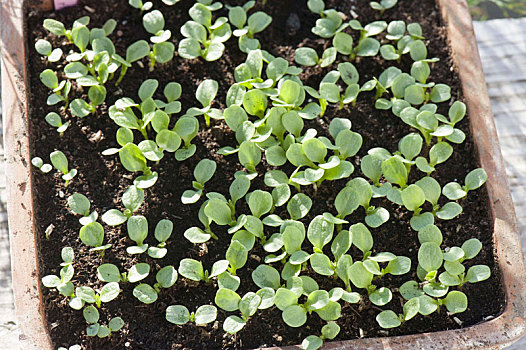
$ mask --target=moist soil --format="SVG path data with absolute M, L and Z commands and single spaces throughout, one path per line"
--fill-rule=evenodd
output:
M 117 127 L 107 115 L 108 108 L 119 98 L 126 96 L 137 99 L 138 86 L 147 78 L 158 79 L 161 87 L 174 80 L 183 86 L 182 102 L 183 110 L 199 104 L 193 95 L 197 86 L 204 78 L 219 81 L 219 92 L 213 107 L 223 108 L 227 89 L 234 82 L 233 71 L 246 57 L 238 48 L 234 37 L 227 42 L 224 55 L 218 61 L 186 60 L 177 56 L 169 63 L 156 65 L 155 71 L 148 71 L 148 60 L 132 65 L 119 88 L 108 82 L 107 103 L 97 108 L 96 114 L 77 119 L 56 106 L 45 105 L 49 91 L 39 80 L 39 73 L 47 67 L 61 71 L 66 62 L 49 63 L 38 55 L 33 46 L 37 39 L 46 38 L 56 47 L 60 45 L 66 53 L 75 48 L 64 39 L 55 37 L 42 28 L 44 18 L 56 18 L 70 27 L 75 18 L 86 15 L 91 17 L 90 27 L 100 27 L 110 17 L 119 22 L 111 38 L 120 54 L 124 56 L 126 47 L 137 40 L 150 38 L 142 27 L 140 12 L 129 6 L 126 0 L 106 1 L 80 0 L 80 6 L 55 13 L 28 12 L 28 46 L 30 74 L 30 134 L 32 157 L 39 156 L 47 161 L 49 153 L 57 149 L 63 151 L 78 175 L 67 188 L 57 172 L 45 174 L 33 170 L 36 228 L 41 276 L 59 273 L 61 248 L 71 246 L 75 251 L 73 284 L 99 288 L 103 285 L 96 277 L 96 268 L 103 263 L 114 263 L 124 272 L 137 262 L 149 262 L 153 272 L 166 265 L 178 266 L 182 258 L 200 259 L 207 270 L 216 261 L 224 258 L 230 239 L 224 228 L 212 227 L 220 239 L 195 246 L 183 237 L 184 230 L 192 226 L 200 226 L 197 215 L 200 204 L 184 205 L 179 201 L 183 190 L 191 188 L 193 167 L 203 158 L 214 159 L 218 165 L 215 175 L 205 189 L 226 194 L 235 171 L 242 170 L 235 156 L 217 155 L 217 149 L 228 145 L 235 146 L 235 136 L 222 121 L 214 121 L 208 129 L 201 120 L 200 131 L 194 142 L 197 146 L 197 154 L 182 163 L 168 155 L 152 168 L 160 174 L 155 186 L 146 191 L 146 200 L 138 213 L 147 216 L 151 233 L 145 243 L 156 244 L 152 232 L 159 219 L 170 219 L 174 224 L 174 231 L 167 245 L 168 255 L 162 260 L 152 259 L 146 255 L 129 256 L 124 249 L 132 244 L 124 227 L 105 227 L 105 243 L 113 244 L 103 257 L 90 250 L 79 240 L 79 219 L 67 209 L 67 196 L 77 192 L 86 195 L 100 215 L 111 208 L 122 209 L 121 196 L 134 177 L 121 166 L 117 156 L 102 156 L 101 151 L 116 146 L 115 135 Z M 123 329 L 104 339 L 86 337 L 83 313 L 69 308 L 67 299 L 54 290 L 42 287 L 49 332 L 56 347 L 79 343 L 86 349 L 239 349 L 299 344 L 309 334 L 319 334 L 324 322 L 314 313 L 302 328 L 290 328 L 282 321 L 280 311 L 275 308 L 259 311 L 237 335 L 226 335 L 222 329 L 222 321 L 229 315 L 219 309 L 217 322 L 202 327 L 191 324 L 177 326 L 165 321 L 165 307 L 175 304 L 185 305 L 192 311 L 201 305 L 213 303 L 216 285 L 191 282 L 181 277 L 173 287 L 161 291 L 156 303 L 144 305 L 132 295 L 133 285 L 121 282 L 122 292 L 116 300 L 101 306 L 101 323 L 119 315 L 125 322 Z M 445 246 L 460 246 L 465 240 L 475 237 L 483 243 L 484 249 L 470 264 L 485 264 L 491 267 L 492 277 L 486 281 L 462 287 L 470 302 L 466 312 L 452 316 L 444 310 L 425 317 L 420 315 L 396 329 L 382 330 L 374 319 L 381 310 L 370 303 L 363 290 L 355 289 L 365 296 L 360 304 L 344 304 L 338 323 L 342 329 L 336 340 L 412 334 L 462 328 L 482 322 L 498 315 L 503 309 L 505 302 L 492 238 L 493 228 L 486 188 L 482 187 L 460 202 L 465 211 L 454 220 L 436 222 L 444 235 Z M 430 57 L 439 57 L 440 61 L 432 66 L 430 81 L 451 85 L 453 99 L 462 100 L 462 93 L 448 44 L 445 25 L 434 0 L 413 1 L 403 0 L 383 16 L 369 8 L 367 1 L 326 0 L 327 8 L 336 8 L 350 18 L 354 16 L 364 24 L 376 20 L 417 22 L 422 25 Z M 343 117 L 352 120 L 352 129 L 363 136 L 363 146 L 353 161 L 356 169 L 352 176 L 360 176 L 360 159 L 372 147 L 383 147 L 392 152 L 396 150 L 399 139 L 413 130 L 390 112 L 374 109 L 373 93 L 361 93 L 355 106 L 346 106 L 341 110 L 329 107 L 323 118 L 308 123 L 305 127 L 314 127 L 324 136 L 332 118 Z M 309 11 L 304 0 L 270 0 L 255 7 L 273 16 L 272 24 L 258 36 L 264 49 L 293 63 L 294 48 L 304 46 L 312 47 L 320 53 L 330 42 L 310 33 L 317 17 Z M 379 228 L 373 230 L 375 252 L 387 251 L 410 257 L 413 262 L 411 273 L 401 276 L 385 276 L 376 284 L 396 290 L 405 281 L 415 279 L 418 244 L 417 235 L 409 226 L 410 213 L 384 199 L 372 199 L 372 205 L 385 207 L 391 214 L 390 220 Z M 451 181 L 462 181 L 468 172 L 479 166 L 477 151 L 470 134 L 468 117 L 456 125 L 468 135 L 465 143 L 455 146 L 452 158 L 438 167 L 434 176 L 442 186 Z M 324 183 L 317 189 L 302 187 L 312 199 L 313 206 L 304 223 L 327 210 L 336 213 L 333 204 L 335 196 L 345 184 L 345 180 Z M 170 8 L 157 0 L 154 5 L 163 12 L 175 46 L 182 38 L 178 28 L 189 19 L 187 11 L 194 1 L 183 0 Z M 412 62 L 406 54 L 400 63 L 383 61 L 380 57 L 362 58 L 354 62 L 359 71 L 361 85 L 393 64 L 408 72 Z M 251 272 L 262 260 L 265 252 L 255 246 L 245 267 L 237 272 L 241 279 L 240 294 L 256 288 L 251 279 Z M 61 138 L 43 119 L 51 111 L 59 112 L 71 125 Z M 328 68 L 305 68 L 300 77 L 308 85 L 317 86 L 324 75 L 341 61 L 340 55 L 338 61 Z M 263 182 L 263 174 L 272 168 L 263 161 L 257 168 L 259 175 L 250 189 L 267 189 Z M 327 289 L 343 285 L 340 280 L 316 277 L 321 287 Z M 397 292 L 386 307 L 400 312 L 403 301 Z M 86 97 L 88 91 L 74 85 L 70 98 Z M 360 207 L 348 220 L 352 223 L 363 221 L 364 213 Z M 448 103 L 442 103 L 438 112 L 447 113 Z M 246 212 L 247 208 L 239 203 L 236 213 Z M 354 246 L 350 252 L 354 257 L 362 258 Z M 144 282 L 154 283 L 154 272 Z M 227 15 L 225 8 L 214 15 Z M 242 1 L 224 1 L 232 6 Z M 278 208 L 276 214 L 284 214 L 285 208 Z M 415 168 L 413 175 L 422 176 Z

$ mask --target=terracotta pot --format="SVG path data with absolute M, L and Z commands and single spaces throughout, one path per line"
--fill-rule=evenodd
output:
M 517 223 L 497 136 L 470 16 L 465 0 L 437 0 L 448 25 L 448 32 L 455 60 L 462 83 L 463 91 L 469 114 L 471 130 L 480 156 L 481 165 L 488 174 L 487 189 L 490 201 L 490 210 L 494 223 L 494 240 L 502 276 L 502 285 L 505 290 L 507 304 L 503 313 L 490 321 L 462 329 L 404 336 L 364 339 L 326 343 L 324 349 L 427 349 L 497 349 L 505 347 L 520 338 L 526 331 L 526 276 Z M 2 79 L 5 147 L 7 160 L 8 207 L 15 303 L 20 329 L 21 348 L 25 350 L 52 350 L 53 346 L 47 328 L 43 307 L 38 266 L 34 219 L 29 141 L 26 54 L 27 44 L 24 21 L 25 6 L 46 4 L 46 0 L 5 0 L 2 4 L 1 33 L 3 50 L 2 63 Z

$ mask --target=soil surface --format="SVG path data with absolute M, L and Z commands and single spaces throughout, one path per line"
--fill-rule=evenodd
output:
M 112 16 L 119 24 L 111 37 L 122 57 L 126 47 L 137 40 L 150 38 L 142 27 L 140 11 L 128 6 L 126 0 L 104 1 L 80 0 L 81 6 L 56 13 L 28 13 L 30 83 L 30 136 L 33 156 L 39 156 L 48 162 L 50 152 L 56 149 L 63 151 L 78 175 L 67 188 L 57 172 L 43 174 L 35 170 L 33 175 L 36 223 L 39 250 L 40 276 L 59 273 L 61 247 L 72 246 L 75 252 L 73 284 L 100 288 L 103 284 L 97 280 L 96 268 L 103 263 L 114 263 L 124 272 L 137 262 L 148 262 L 154 272 L 164 265 L 178 266 L 182 257 L 199 258 L 208 270 L 214 262 L 222 258 L 230 240 L 225 230 L 215 227 L 219 240 L 199 245 L 190 244 L 182 235 L 188 227 L 200 225 L 196 214 L 201 204 L 181 205 L 181 192 L 191 188 L 193 167 L 203 158 L 212 158 L 219 164 L 215 176 L 206 186 L 207 190 L 226 194 L 234 172 L 241 169 L 236 156 L 221 156 L 216 153 L 221 146 L 235 145 L 234 135 L 223 122 L 215 121 L 209 129 L 201 122 L 196 155 L 184 162 L 178 162 L 168 155 L 152 168 L 160 174 L 158 184 L 146 191 L 146 201 L 138 213 L 147 216 L 151 233 L 145 243 L 154 244 L 153 230 L 158 220 L 167 218 L 174 222 L 174 232 L 167 246 L 169 254 L 162 260 L 151 259 L 145 254 L 130 257 L 124 249 L 132 243 L 123 227 L 105 227 L 105 242 L 113 245 L 103 258 L 80 242 L 78 217 L 69 211 L 66 198 L 76 192 L 86 195 L 100 215 L 111 208 L 122 208 L 120 198 L 134 178 L 120 164 L 117 156 L 101 156 L 102 150 L 117 146 L 115 139 L 116 126 L 107 115 L 107 110 L 119 97 L 128 96 L 137 99 L 138 86 L 146 78 L 158 79 L 161 87 L 174 80 L 183 85 L 182 110 L 197 105 L 194 94 L 197 85 L 205 78 L 218 80 L 220 88 L 214 107 L 223 108 L 227 89 L 234 82 L 233 71 L 246 57 L 238 48 L 234 37 L 227 42 L 225 54 L 218 61 L 186 60 L 176 56 L 171 62 L 157 66 L 153 72 L 134 63 L 119 88 L 107 83 L 108 99 L 94 114 L 84 118 L 77 118 L 61 110 L 61 116 L 72 124 L 61 138 L 43 119 L 49 111 L 59 112 L 57 106 L 45 106 L 49 91 L 39 80 L 39 73 L 48 67 L 60 70 L 66 62 L 49 63 L 38 55 L 33 46 L 37 39 L 45 38 L 68 53 L 74 46 L 46 32 L 41 25 L 44 18 L 57 18 L 69 27 L 76 18 L 86 15 L 91 17 L 90 27 L 99 27 Z M 258 312 L 236 336 L 224 335 L 221 322 L 229 315 L 219 309 L 217 322 L 203 327 L 192 325 L 176 326 L 165 321 L 165 310 L 168 305 L 183 304 L 193 311 L 200 305 L 213 303 L 216 285 L 191 282 L 181 277 L 173 287 L 162 291 L 154 304 L 144 305 L 132 295 L 133 285 L 121 282 L 122 292 L 116 300 L 101 307 L 101 323 L 119 315 L 125 322 L 123 329 L 104 339 L 86 337 L 86 323 L 81 312 L 69 308 L 67 299 L 54 290 L 42 287 L 49 330 L 56 347 L 79 343 L 86 349 L 239 349 L 298 344 L 309 334 L 319 334 L 324 322 L 314 313 L 302 328 L 290 328 L 281 320 L 281 312 L 275 308 Z M 410 334 L 460 328 L 479 323 L 499 314 L 505 303 L 492 242 L 493 228 L 486 189 L 482 187 L 460 202 L 465 210 L 457 219 L 437 222 L 444 235 L 446 246 L 459 246 L 467 239 L 475 237 L 482 241 L 485 249 L 469 264 L 488 264 L 493 276 L 487 281 L 462 287 L 469 299 L 468 311 L 452 317 L 445 310 L 425 317 L 419 315 L 396 330 L 382 330 L 374 319 L 381 309 L 369 303 L 364 290 L 355 290 L 365 295 L 361 304 L 345 304 L 338 323 L 342 328 L 337 340 Z M 327 8 L 335 8 L 351 18 L 354 14 L 363 24 L 379 19 L 417 22 L 422 25 L 430 57 L 439 57 L 441 61 L 433 65 L 430 81 L 451 85 L 453 98 L 462 100 L 460 84 L 451 58 L 444 24 L 434 0 L 402 1 L 383 16 L 369 8 L 367 1 L 326 0 Z M 331 118 L 344 117 L 352 120 L 352 129 L 363 136 L 363 146 L 353 162 L 357 168 L 352 176 L 361 176 L 358 163 L 371 147 L 383 147 L 395 152 L 399 139 L 412 130 L 390 112 L 373 109 L 373 93 L 361 93 L 355 107 L 347 106 L 341 110 L 329 107 L 324 117 L 307 125 L 326 135 Z M 294 48 L 309 45 L 319 52 L 330 43 L 310 33 L 316 18 L 307 8 L 305 0 L 271 1 L 255 6 L 273 16 L 273 22 L 259 37 L 263 48 L 292 62 Z M 390 220 L 379 228 L 371 230 L 375 241 L 374 252 L 386 251 L 411 257 L 413 264 L 410 274 L 382 278 L 378 284 L 395 290 L 406 280 L 415 279 L 418 244 L 416 233 L 409 226 L 410 213 L 384 199 L 373 199 L 372 205 L 386 207 L 391 214 Z M 462 181 L 469 171 L 479 166 L 477 151 L 470 136 L 469 121 L 466 117 L 458 126 L 468 135 L 465 143 L 456 146 L 452 159 L 438 167 L 435 176 L 442 186 L 451 181 Z M 304 188 L 314 204 L 304 223 L 327 210 L 335 213 L 332 202 L 346 181 L 324 182 L 318 190 Z M 163 13 L 175 45 L 182 38 L 178 28 L 189 19 L 187 12 L 193 1 L 183 0 L 173 7 L 163 6 L 160 0 L 154 3 Z M 393 63 L 408 73 L 412 62 L 406 54 L 399 64 L 383 61 L 380 57 L 356 60 L 361 85 Z M 237 273 L 241 279 L 240 294 L 255 288 L 250 274 L 265 254 L 259 247 L 251 251 L 247 265 Z M 335 65 L 325 68 L 306 68 L 300 76 L 306 85 L 317 86 L 324 75 L 342 61 L 340 56 Z M 257 169 L 260 174 L 251 189 L 264 188 L 263 173 L 272 168 L 263 161 Z M 385 307 L 400 312 L 402 301 L 398 293 L 394 293 L 393 300 Z M 317 280 L 326 289 L 342 285 L 341 280 Z M 360 208 L 349 219 L 352 224 L 363 220 L 364 213 Z M 75 86 L 70 96 L 87 98 L 87 91 Z M 296 17 L 300 26 L 291 26 L 290 16 Z M 440 113 L 447 112 L 448 103 L 441 103 Z M 145 282 L 153 283 L 156 274 L 152 272 Z M 361 257 L 354 247 L 349 252 L 356 257 Z M 237 214 L 247 211 L 240 203 Z M 224 8 L 214 15 L 226 15 Z M 224 2 L 238 5 L 242 0 Z M 44 233 L 52 229 L 48 240 Z

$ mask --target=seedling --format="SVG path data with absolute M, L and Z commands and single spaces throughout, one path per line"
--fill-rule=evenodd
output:
M 70 181 L 77 175 L 77 169 L 69 169 L 68 165 L 68 161 L 66 157 L 63 152 L 59 151 L 55 151 L 50 154 L 50 160 L 53 166 L 63 174 L 62 177 L 66 182 L 65 185 L 66 188 L 68 186 Z
M 56 62 L 60 60 L 62 58 L 63 52 L 61 48 L 57 48 L 53 49 L 51 43 L 48 41 L 44 39 L 39 39 L 35 44 L 35 48 L 38 53 L 44 56 L 46 56 L 49 62 Z
M 222 119 L 221 113 L 218 109 L 210 108 L 217 94 L 218 89 L 218 85 L 217 81 L 211 79 L 207 79 L 200 83 L 196 91 L 196 98 L 201 104 L 203 108 L 199 108 L 193 107 L 188 109 L 185 115 L 188 116 L 195 117 L 200 115 L 204 115 L 207 128 L 210 127 L 210 118 L 218 119 Z
M 106 212 L 102 215 L 102 221 L 106 224 L 110 226 L 117 226 L 122 224 L 128 220 L 141 206 L 144 200 L 144 190 L 141 189 L 133 185 L 131 185 L 124 193 L 122 197 L 122 202 L 125 208 L 124 212 L 117 209 L 111 209 Z
M 195 312 L 190 313 L 186 307 L 181 305 L 172 305 L 167 307 L 166 312 L 166 316 L 167 321 L 177 325 L 183 325 L 189 322 L 193 322 L 197 325 L 205 325 L 215 321 L 217 317 L 217 308 L 212 305 L 203 305 L 198 308 Z
M 229 11 L 228 15 L 230 23 L 236 27 L 237 29 L 233 31 L 234 36 L 239 38 L 238 43 L 239 47 L 242 52 L 248 53 L 252 50 L 255 50 L 260 48 L 259 40 L 255 39 L 254 35 L 263 31 L 271 24 L 272 18 L 264 12 L 258 11 L 249 16 L 247 22 L 247 12 L 255 5 L 255 1 L 248 1 L 242 6 L 228 7 Z
M 181 260 L 178 270 L 180 275 L 186 278 L 197 282 L 202 281 L 206 283 L 210 283 L 213 281 L 211 279 L 218 276 L 224 272 L 227 271 L 229 263 L 227 260 L 219 260 L 214 263 L 210 272 L 208 270 L 204 270 L 201 262 L 196 260 L 189 258 Z
M 72 264 L 74 259 L 74 250 L 70 247 L 64 247 L 61 251 L 61 257 L 63 261 L 61 264 L 62 268 L 60 271 L 60 277 L 55 275 L 47 275 L 42 278 L 42 283 L 45 287 L 50 288 L 56 288 L 59 293 L 67 297 L 74 297 L 74 286 L 71 280 L 74 274 L 74 269 Z
M 71 210 L 76 214 L 83 216 L 78 220 L 83 226 L 91 223 L 96 221 L 98 217 L 98 214 L 96 210 L 90 213 L 90 207 L 91 205 L 89 199 L 85 196 L 79 193 L 76 193 L 68 197 L 68 204 Z
M 153 3 L 148 1 L 143 3 L 143 1 L 141 0 L 128 0 L 129 5 L 140 10 L 142 14 L 142 12 L 147 11 L 151 9 L 153 5 Z
M 103 245 L 104 235 L 104 230 L 101 224 L 97 222 L 92 222 L 88 224 L 81 227 L 79 234 L 80 238 L 83 243 L 88 246 L 93 247 L 89 251 L 98 251 L 102 257 L 104 255 L 104 251 L 113 245 L 109 244 Z
M 162 289 L 169 288 L 174 285 L 177 280 L 178 276 L 177 270 L 172 266 L 165 266 L 157 272 L 156 277 L 156 282 L 153 287 L 145 283 L 141 283 L 136 286 L 133 291 L 133 295 L 140 301 L 145 304 L 150 304 L 154 302 L 158 299 L 158 295 Z
M 152 246 L 148 247 L 148 255 L 153 258 L 160 259 L 164 257 L 167 253 L 166 242 L 170 237 L 172 233 L 173 229 L 173 224 L 170 220 L 164 219 L 158 222 L 155 229 L 154 234 L 155 238 L 160 242 L 156 247 Z
M 316 20 L 316 24 L 311 31 L 315 34 L 323 38 L 331 38 L 338 33 L 342 31 L 350 25 L 347 23 L 343 23 L 342 17 L 343 17 L 340 13 L 333 9 L 323 10 L 319 12 L 323 18 Z M 311 11 L 314 9 L 316 12 L 322 8 L 320 1 L 315 5 L 312 1 Z
M 40 75 L 40 79 L 43 84 L 47 87 L 52 90 L 53 94 L 48 97 L 47 102 L 48 105 L 54 105 L 60 102 L 65 102 L 64 108 L 67 108 L 69 104 L 69 100 L 68 96 L 72 86 L 70 81 L 64 80 L 59 82 L 56 73 L 50 69 L 45 69 Z
M 67 120 L 64 124 L 61 118 L 58 114 L 54 112 L 51 112 L 46 115 L 45 119 L 48 124 L 56 129 L 60 136 L 62 136 L 69 126 L 69 122 Z
M 378 21 L 372 22 L 362 27 L 359 21 L 355 20 L 351 20 L 348 25 L 354 30 L 360 31 L 360 38 L 358 43 L 352 50 L 350 54 L 350 59 L 353 60 L 357 56 L 376 56 L 380 48 L 380 42 L 376 39 L 372 38 L 372 36 L 375 36 L 383 32 L 387 27 L 387 23 L 384 21 Z
M 467 174 L 464 181 L 465 185 L 462 186 L 456 182 L 451 182 L 445 185 L 441 192 L 449 199 L 452 200 L 457 200 L 467 197 L 468 192 L 479 188 L 485 183 L 487 179 L 487 175 L 484 169 L 479 168 L 474 170 Z
M 384 12 L 387 10 L 392 8 L 397 4 L 398 0 L 383 0 L 379 2 L 374 1 L 369 3 L 372 9 L 380 11 L 380 16 L 383 16 Z
M 101 288 L 100 292 L 96 292 L 93 288 L 84 286 L 78 287 L 75 288 L 74 297 L 70 301 L 70 305 L 73 309 L 80 310 L 86 304 L 94 304 L 97 308 L 101 307 L 102 303 L 107 303 L 117 298 L 120 293 L 119 283 L 115 282 L 111 282 L 106 284 Z
M 325 50 L 322 55 L 321 60 L 317 53 L 313 48 L 303 47 L 296 49 L 295 54 L 295 61 L 299 64 L 305 66 L 313 66 L 318 65 L 323 68 L 331 65 L 336 59 L 337 52 L 336 48 L 332 47 Z
M 212 25 L 212 12 L 222 8 L 222 4 L 218 2 L 211 4 L 211 1 L 207 1 L 207 5 L 203 2 L 197 2 L 190 8 L 189 13 L 192 20 L 185 23 L 181 28 L 181 33 L 185 38 L 179 42 L 178 52 L 181 57 L 188 59 L 194 59 L 198 57 L 202 57 L 207 61 L 214 61 L 219 59 L 223 54 L 225 47 L 223 43 L 231 37 L 232 33 L 230 25 L 226 17 L 219 17 Z
M 99 324 L 99 312 L 94 306 L 90 305 L 85 307 L 83 311 L 83 315 L 87 323 L 90 324 L 86 329 L 86 335 L 90 337 L 98 336 L 96 337 L 101 338 L 109 337 L 112 332 L 117 332 L 124 326 L 124 322 L 121 317 L 115 317 L 110 320 L 107 326 Z
M 42 173 L 48 173 L 52 170 L 52 166 L 50 164 L 44 163 L 44 161 L 39 157 L 35 157 L 31 159 L 31 161 L 32 165 L 39 169 Z

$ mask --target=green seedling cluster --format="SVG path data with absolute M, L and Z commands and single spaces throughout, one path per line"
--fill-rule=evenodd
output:
M 321 329 L 310 329 L 300 347 L 315 350 L 339 335 L 342 313 L 352 304 L 377 311 L 376 322 L 387 330 L 447 308 L 448 315 L 463 312 L 469 307 L 465 284 L 486 281 L 491 275 L 491 268 L 476 261 L 484 246 L 476 237 L 449 248 L 440 229 L 444 221 L 460 217 L 467 197 L 487 181 L 487 174 L 481 167 L 466 174 L 463 182 L 440 183 L 434 175 L 453 156 L 455 146 L 465 141 L 462 122 L 467 113 L 465 104 L 452 98 L 450 86 L 430 81 L 432 67 L 439 59 L 429 57 L 420 24 L 379 20 L 364 24 L 326 6 L 323 0 L 307 0 L 308 9 L 317 16 L 312 32 L 325 41 L 323 52 L 307 41 L 295 50 L 292 61 L 265 51 L 261 33 L 273 23 L 273 18 L 259 9 L 265 6 L 249 0 L 241 6 L 225 6 L 212 0 L 196 0 L 188 11 L 188 21 L 181 26 L 176 60 L 203 58 L 207 62 L 221 59 L 226 41 L 235 36 L 244 59 L 234 70 L 233 84 L 198 76 L 194 95 L 174 81 L 161 88 L 158 79 L 144 79 L 133 99 L 121 91 L 107 111 L 116 131 L 114 146 L 101 152 L 104 156 L 117 158 L 124 169 L 134 174 L 114 207 L 101 214 L 83 193 L 68 193 L 67 205 L 80 224 L 79 240 L 102 257 L 109 248 L 126 244 L 126 253 L 133 256 L 133 266 L 102 262 L 96 270 L 98 287 L 75 285 L 73 248 L 63 247 L 60 275 L 44 276 L 41 283 L 66 297 L 74 310 L 82 310 L 88 336 L 108 337 L 126 324 L 119 316 L 100 321 L 101 305 L 118 298 L 122 287 L 146 307 L 175 286 L 215 288 L 215 297 L 202 305 L 183 305 L 176 299 L 165 310 L 165 317 L 172 327 L 220 325 L 227 334 L 238 334 L 262 310 L 275 309 L 289 328 L 304 327 L 311 316 L 326 322 Z M 120 83 L 134 62 L 142 69 L 147 57 L 152 71 L 175 58 L 172 32 L 156 2 L 128 1 L 140 11 L 143 27 L 149 38 L 129 45 L 124 58 L 118 55 L 110 38 L 117 24 L 111 19 L 101 28 L 88 29 L 89 17 L 79 18 L 69 30 L 59 21 L 46 20 L 43 26 L 55 35 L 62 36 L 77 49 L 67 54 L 64 74 L 47 68 L 39 78 L 53 93 L 48 100 L 49 106 L 63 102 L 77 118 L 94 114 L 106 100 L 106 82 Z M 367 103 L 401 119 L 408 131 L 395 145 L 362 150 L 363 138 L 347 116 L 357 103 Z M 168 213 L 173 220 L 149 217 L 147 195 L 158 181 L 180 181 L 174 173 L 161 180 L 156 170 L 175 158 L 183 170 L 193 169 L 193 175 L 179 192 L 165 194 L 195 214 L 199 223 Z M 402 217 L 410 218 L 409 225 L 419 243 L 417 259 L 379 249 L 378 228 Z M 67 185 L 77 172 L 69 167 L 65 154 L 57 150 L 50 155 L 51 166 L 36 156 L 31 163 L 43 173 L 58 169 Z M 196 136 L 204 138 L 219 125 L 231 142 L 208 151 L 215 153 L 207 157 L 197 150 Z M 65 53 L 41 38 L 34 47 L 50 63 L 59 62 Z M 391 64 L 378 77 L 358 70 L 362 61 L 376 57 Z M 61 136 L 71 124 L 52 111 L 44 118 Z M 237 154 L 237 172 L 210 181 L 224 160 L 234 161 Z M 212 262 L 203 258 L 209 247 L 226 242 L 226 250 Z M 383 0 L 369 4 L 382 15 L 397 4 L 397 0 Z M 315 86 L 303 80 L 303 70 L 322 70 Z M 172 260 L 182 237 L 196 247 Z M 318 191 L 325 191 L 324 185 L 337 190 L 322 203 L 313 202 Z M 87 97 L 70 99 L 72 87 L 86 88 Z M 242 269 L 249 269 L 251 281 L 243 280 Z M 401 285 L 385 285 L 392 275 Z M 224 101 L 218 101 L 222 87 L 227 91 Z M 162 0 L 165 5 L 175 5 L 179 0 Z M 406 277 L 415 271 L 418 281 Z M 195 99 L 197 106 L 182 106 Z M 401 309 L 394 304 L 396 300 L 404 301 Z M 405 73 L 401 67 L 412 67 Z

